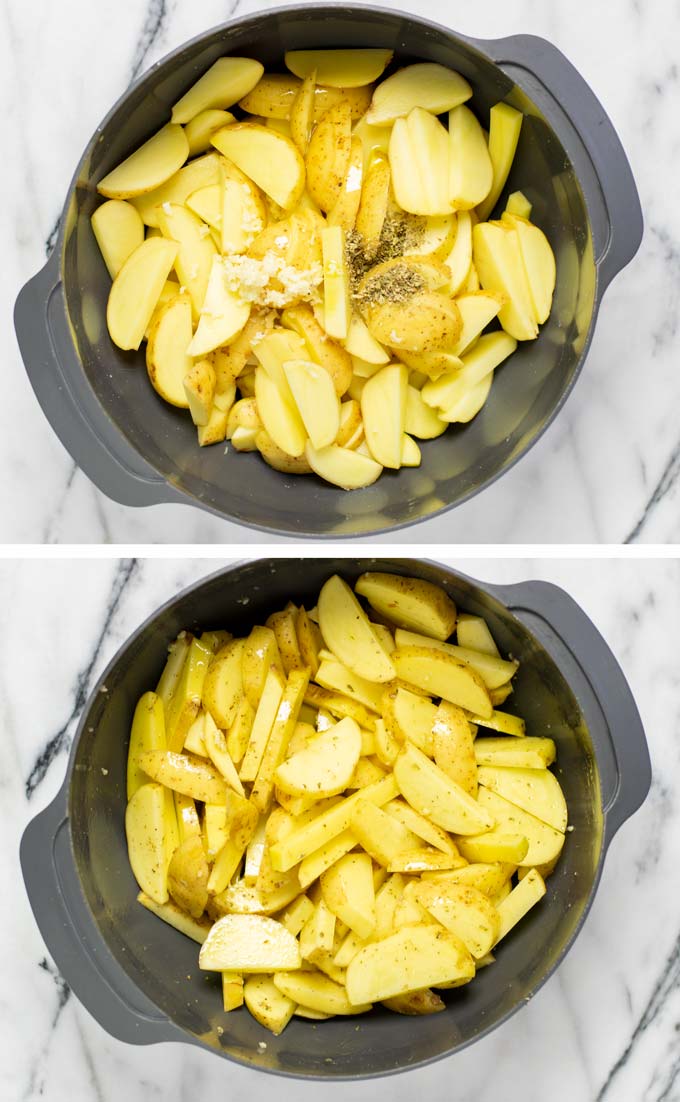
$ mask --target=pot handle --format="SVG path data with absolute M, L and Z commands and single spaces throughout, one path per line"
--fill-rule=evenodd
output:
M 73 346 L 73 338 L 68 321 L 60 271 L 61 248 L 58 244 L 41 270 L 22 287 L 15 304 L 14 321 L 20 351 L 31 386 L 49 422 L 66 450 L 95 486 L 110 498 L 126 506 L 142 506 L 184 500 L 151 467 L 144 463 L 104 412 L 91 389 L 82 387 L 82 370 Z
M 140 993 L 108 950 L 81 895 L 78 908 L 70 908 L 68 896 L 80 889 L 74 869 L 68 827 L 66 782 L 52 803 L 28 823 L 21 840 L 20 858 L 24 880 L 31 907 L 40 932 L 59 971 L 82 1004 L 108 1033 L 126 1043 L 142 1044 L 191 1039 Z
M 480 47 L 501 67 L 520 68 L 536 78 L 547 95 L 539 97 L 527 89 L 546 115 L 575 166 L 581 183 L 593 226 L 595 256 L 602 290 L 635 256 L 643 236 L 643 218 L 638 192 L 628 159 L 614 126 L 593 91 L 569 60 L 552 44 L 536 36 L 519 35 L 497 40 L 479 42 Z M 592 216 L 596 204 L 605 205 L 607 225 L 601 226 Z
M 606 848 L 618 830 L 640 807 L 649 793 L 652 776 L 649 751 L 641 718 L 624 673 L 606 641 L 578 604 L 558 586 L 542 581 L 532 581 L 494 590 L 520 621 L 524 612 L 531 614 L 533 631 L 535 618 L 545 622 L 549 630 L 539 642 L 550 652 L 550 635 L 557 638 L 578 667 L 604 718 L 604 724 L 593 724 L 590 733 L 597 757 L 604 762 L 614 760 L 608 790 L 603 792 L 604 842 Z

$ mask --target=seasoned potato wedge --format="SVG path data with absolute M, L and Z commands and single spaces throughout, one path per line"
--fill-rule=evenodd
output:
M 377 943 L 367 945 L 358 952 L 347 968 L 347 993 L 352 1004 L 376 1002 L 430 986 L 438 986 L 452 980 L 465 981 L 474 978 L 475 968 L 473 959 L 461 941 L 449 932 L 443 932 L 439 924 L 405 927 Z
M 137 789 L 127 805 L 125 822 L 129 859 L 133 874 L 143 892 L 157 904 L 165 904 L 169 897 L 167 884 L 168 842 L 166 827 L 166 794 L 162 784 L 147 783 Z M 145 762 L 148 752 L 140 757 Z M 149 753 L 164 753 L 161 751 L 153 751 Z
M 355 588 L 357 593 L 366 598 L 373 609 L 401 628 L 411 629 L 440 640 L 446 640 L 455 630 L 457 613 L 455 604 L 441 588 L 427 581 L 390 574 L 375 572 L 364 574 L 358 579 Z
M 348 100 L 341 100 L 326 111 L 317 124 L 310 139 L 305 160 L 307 187 L 312 198 L 324 212 L 328 212 L 334 207 L 340 196 L 349 169 L 352 145 L 351 122 L 351 108 Z
M 207 886 L 209 875 L 209 868 L 200 835 L 192 834 L 174 850 L 167 872 L 168 891 L 175 903 L 193 918 L 198 918 L 203 914 L 208 898 Z
M 476 834 L 491 829 L 495 821 L 492 813 L 471 797 L 411 743 L 407 743 L 399 754 L 394 764 L 394 775 L 401 793 L 414 808 L 444 829 L 461 835 Z
M 339 576 L 335 575 L 327 581 L 320 592 L 318 605 L 319 615 L 319 624 L 325 643 L 344 665 L 371 681 L 386 682 L 395 677 L 395 667 L 381 645 L 368 619 L 350 588 Z
M 277 1036 L 281 1033 L 292 1017 L 296 1009 L 296 1003 L 281 992 L 276 986 L 270 976 L 263 976 L 250 975 L 244 985 L 244 1001 L 249 1011 L 258 1022 Z
M 252 973 L 271 973 L 300 967 L 301 959 L 297 941 L 281 924 L 266 916 L 229 914 L 215 923 L 201 949 L 199 957 L 199 967 L 206 970 L 247 972 Z

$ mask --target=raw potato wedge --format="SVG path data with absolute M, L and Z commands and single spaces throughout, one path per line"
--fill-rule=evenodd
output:
M 180 204 L 184 204 L 189 196 L 199 189 L 219 183 L 220 160 L 213 148 L 211 152 L 197 158 L 187 164 L 172 176 L 165 183 L 151 191 L 135 197 L 131 201 L 148 227 L 159 228 L 158 213 L 164 202 Z
M 364 175 L 355 225 L 356 231 L 362 237 L 366 257 L 371 259 L 377 251 L 388 210 L 391 181 L 391 172 L 388 159 L 381 155 L 375 155 L 370 161 Z
M 143 340 L 167 278 L 177 256 L 178 244 L 160 238 L 152 238 L 144 241 L 126 260 L 112 284 L 107 305 L 107 327 L 112 341 L 122 350 L 137 350 Z
M 201 949 L 199 957 L 199 968 L 206 970 L 257 973 L 271 973 L 300 967 L 301 960 L 298 942 L 281 924 L 266 916 L 229 914 L 215 923 Z
M 164 750 L 166 746 L 164 710 L 162 700 L 156 693 L 147 692 L 139 699 L 134 714 L 130 737 L 127 764 L 127 795 L 128 801 L 140 787 L 149 782 L 150 778 L 139 766 L 139 756 L 150 750 Z
M 281 1033 L 292 1017 L 296 1009 L 296 1003 L 281 992 L 274 983 L 271 976 L 249 976 L 245 982 L 243 991 L 245 1004 L 252 1015 L 261 1025 L 268 1029 L 276 1036 Z
M 470 648 L 444 642 L 440 639 L 430 638 L 426 635 L 398 628 L 395 634 L 395 640 L 398 646 L 414 645 L 419 646 L 428 646 L 465 662 L 477 671 L 488 688 L 493 689 L 503 685 L 515 675 L 518 667 L 518 662 L 502 660 L 498 655 L 485 654 Z
M 460 210 L 457 215 L 456 224 L 456 234 L 451 251 L 445 258 L 445 262 L 450 274 L 447 288 L 450 294 L 455 295 L 461 292 L 470 271 L 472 260 L 472 218 L 469 211 Z
M 193 369 L 193 360 L 186 352 L 192 338 L 192 312 L 191 301 L 187 295 L 177 295 L 171 299 L 157 312 L 156 319 L 149 333 L 146 354 L 147 371 L 152 385 L 158 394 L 168 403 L 179 408 L 190 408 L 190 403 L 183 383 Z M 207 423 L 209 413 L 208 409 L 203 423 Z
M 240 779 L 246 782 L 255 781 L 270 736 L 276 720 L 284 689 L 283 679 L 277 669 L 272 666 L 268 671 L 263 690 L 254 718 L 249 740 L 240 768 Z
M 377 713 L 381 710 L 384 686 L 370 681 L 351 671 L 341 663 L 332 655 L 325 657 L 329 652 L 324 651 L 315 678 L 316 682 L 323 687 L 340 693 L 359 702 Z
M 309 361 L 299 360 L 289 360 L 284 365 L 284 373 L 307 433 L 314 447 L 321 448 L 333 443 L 340 429 L 340 404 L 330 375 L 320 366 Z
M 520 112 L 504 103 L 498 103 L 490 109 L 490 120 L 488 146 L 493 168 L 493 180 L 490 192 L 477 209 L 477 214 L 480 222 L 484 222 L 492 212 L 501 194 L 509 175 L 519 140 L 523 117 Z
M 329 225 L 321 231 L 324 286 L 324 326 L 328 335 L 339 340 L 345 340 L 348 334 L 351 312 L 349 277 L 345 257 L 345 232 L 341 225 Z
M 211 237 L 202 235 L 201 231 L 202 223 L 198 216 L 186 207 L 172 202 L 162 205 L 158 213 L 159 226 L 163 236 L 178 243 L 178 249 L 175 266 L 181 284 L 187 288 L 193 305 L 194 317 L 197 319 L 203 307 L 216 253 L 216 249 Z M 196 350 L 196 356 L 212 349 Z
M 306 796 L 313 795 L 317 798 L 332 796 L 344 791 L 355 770 L 361 751 L 361 734 L 358 726 L 352 719 L 346 718 L 315 738 L 309 747 L 290 757 L 277 768 L 275 776 L 277 786 L 292 796 Z
M 165 904 L 169 897 L 167 885 L 167 866 L 168 862 L 165 813 L 166 795 L 162 784 L 148 783 L 138 788 L 127 805 L 125 823 L 129 859 L 133 874 L 143 892 L 157 904 Z M 142 754 L 142 761 L 147 756 Z
M 226 109 L 240 100 L 254 88 L 265 70 L 260 62 L 252 59 L 236 57 L 224 57 L 218 59 L 172 108 L 172 122 L 182 124 L 190 123 L 199 113 L 209 109 Z
M 491 190 L 493 179 L 493 167 L 483 131 L 476 117 L 470 109 L 461 104 L 449 112 L 448 126 L 450 149 L 450 169 L 449 186 L 451 203 L 456 210 L 472 209 L 485 199 Z
M 516 864 L 532 867 L 549 863 L 559 856 L 564 844 L 564 834 L 485 787 L 480 786 L 478 800 L 480 806 L 495 820 L 496 828 L 500 831 L 524 836 L 529 844 L 527 854 Z
M 365 436 L 371 455 L 380 466 L 397 469 L 401 466 L 406 414 L 408 372 L 404 364 L 390 364 L 381 369 L 366 382 L 361 395 L 361 409 Z
M 389 156 L 394 193 L 398 203 L 404 210 L 414 214 L 427 215 L 445 215 L 451 212 L 452 207 L 449 195 L 449 138 L 446 130 L 436 117 L 420 107 L 414 107 L 405 118 L 398 118 L 393 127 L 389 148 Z
M 474 887 L 448 882 L 432 880 L 413 884 L 413 894 L 418 903 L 425 908 L 447 929 L 461 940 L 474 958 L 479 959 L 485 956 L 497 941 L 500 928 L 500 921 L 497 911 L 486 895 Z
M 214 134 L 212 140 L 213 145 L 280 206 L 286 210 L 293 208 L 300 201 L 305 185 L 305 164 L 297 148 L 291 139 L 267 127 L 254 123 L 245 122 L 228 126 Z
M 285 454 L 297 459 L 303 455 L 307 438 L 304 424 L 285 377 L 282 385 L 274 381 L 261 366 L 256 369 L 255 380 L 255 394 L 258 412 L 265 430 L 272 440 Z
M 555 742 L 551 739 L 534 737 L 484 737 L 475 741 L 475 754 L 478 765 L 536 769 L 547 768 L 554 762 L 556 754 Z
M 331 912 L 361 938 L 369 938 L 375 929 L 375 894 L 371 858 L 368 853 L 350 853 L 340 859 L 322 874 L 320 882 L 324 901 Z
M 404 301 L 384 302 L 363 308 L 369 331 L 377 341 L 392 348 L 397 356 L 403 353 L 424 353 L 446 349 L 457 342 L 462 328 L 462 319 L 456 303 L 443 294 L 424 290 L 415 293 Z
M 474 743 L 471 728 L 462 709 L 446 701 L 442 701 L 438 707 L 432 727 L 433 754 L 435 762 L 439 768 L 473 798 L 477 798 L 478 784 L 478 772 L 474 749 Z
M 525 860 L 528 850 L 528 839 L 522 834 L 511 834 L 498 831 L 492 831 L 481 835 L 458 839 L 458 846 L 462 855 L 470 862 L 502 862 L 514 864 L 518 864 Z
M 411 992 L 382 1001 L 384 1005 L 394 1012 L 405 1015 L 414 1016 L 426 1015 L 439 1012 L 445 1009 L 445 1004 L 439 996 L 428 988 Z
M 190 836 L 176 848 L 169 863 L 167 873 L 168 891 L 175 903 L 192 917 L 196 919 L 202 915 L 208 900 L 208 885 L 209 870 L 200 834 Z
M 506 300 L 501 294 L 497 293 L 476 291 L 457 296 L 456 302 L 462 318 L 462 330 L 454 348 L 453 354 L 460 357 L 464 355 L 482 331 L 498 314 Z
M 198 426 L 204 426 L 208 424 L 215 393 L 216 377 L 214 367 L 208 359 L 193 362 L 183 379 L 183 387 L 186 400 L 188 404 L 193 422 Z
M 400 854 L 418 847 L 418 837 L 395 818 L 382 809 L 367 801 L 358 801 L 351 822 L 351 830 L 365 851 L 382 866 L 388 867 Z
M 516 215 L 529 221 L 532 211 L 532 204 L 522 191 L 514 191 L 508 198 L 505 209 L 504 214 Z
M 367 599 L 372 608 L 400 628 L 411 629 L 440 640 L 446 640 L 455 631 L 457 614 L 455 604 L 440 587 L 424 580 L 410 577 L 375 572 L 362 574 L 355 584 L 356 592 Z
M 535 770 L 501 767 L 480 766 L 478 770 L 479 784 L 491 790 L 561 832 L 566 832 L 568 818 L 566 802 L 560 786 L 554 775 L 544 768 Z
M 298 50 L 285 52 L 284 58 L 287 68 L 301 79 L 315 71 L 318 83 L 334 88 L 355 88 L 370 84 L 380 76 L 392 59 L 393 51 L 384 49 L 325 49 L 321 50 Z
M 394 667 L 400 679 L 434 696 L 438 696 L 471 712 L 490 718 L 493 711 L 486 686 L 478 673 L 464 662 L 445 652 L 422 646 L 407 646 L 398 646 L 393 656 Z
M 161 185 L 178 171 L 187 159 L 189 152 L 188 141 L 181 127 L 169 123 L 136 150 L 124 161 L 104 177 L 97 186 L 98 192 L 108 198 L 125 199 L 153 190 Z
M 202 697 L 202 704 L 212 716 L 219 728 L 228 730 L 236 718 L 238 707 L 243 694 L 242 659 L 246 640 L 238 639 L 227 643 L 214 657 L 208 669 L 203 686 Z
M 433 755 L 433 727 L 437 713 L 437 708 L 429 699 L 399 686 L 395 690 L 385 693 L 382 702 L 382 714 L 386 727 L 399 743 L 403 743 L 407 740 L 413 741 L 428 757 Z
M 545 883 L 537 868 L 532 868 L 527 874 L 498 905 L 497 909 L 500 922 L 496 943 L 502 939 L 528 912 L 546 893 Z
M 407 394 L 405 428 L 406 432 L 422 440 L 437 438 L 447 429 L 447 423 L 440 418 L 436 411 L 430 407 L 424 402 L 420 391 L 411 385 L 407 386 Z
M 395 675 L 395 667 L 380 643 L 367 617 L 349 586 L 338 575 L 334 575 L 323 585 L 318 602 L 319 624 L 325 643 L 345 666 L 371 681 L 384 682 L 392 680 Z
M 401 793 L 413 808 L 445 830 L 462 835 L 475 835 L 491 829 L 494 824 L 493 811 L 488 810 L 475 800 L 410 742 L 400 752 L 394 764 L 394 777 Z
M 274 666 L 282 675 L 283 667 L 275 635 L 271 627 L 258 625 L 253 628 L 246 640 L 243 648 L 241 664 L 243 690 L 251 706 L 256 709 L 259 703 L 270 667 Z
M 112 280 L 118 273 L 127 259 L 144 241 L 144 225 L 136 208 L 123 200 L 113 199 L 104 203 L 95 210 L 91 218 L 92 229 Z
M 473 257 L 482 287 L 486 290 L 503 294 L 507 300 L 498 315 L 501 324 L 508 334 L 518 340 L 532 340 L 538 335 L 538 328 L 517 232 L 506 224 L 485 222 L 475 226 L 473 230 Z
M 521 254 L 527 276 L 532 304 L 537 322 L 541 324 L 546 321 L 550 313 L 556 278 L 556 268 L 554 255 L 546 236 L 539 228 L 523 218 L 510 214 L 506 211 L 502 217 L 502 221 L 506 222 L 516 230 L 518 236 Z
M 369 125 L 382 126 L 407 116 L 414 107 L 424 108 L 434 115 L 440 115 L 467 101 L 472 95 L 472 89 L 469 84 L 460 74 L 439 64 L 426 62 L 411 65 L 398 70 L 379 85 L 374 92 L 366 118 Z
M 352 379 L 353 368 L 351 355 L 338 344 L 329 339 L 315 317 L 310 306 L 302 303 L 284 310 L 281 319 L 283 325 L 293 330 L 302 338 L 312 360 L 320 364 L 331 375 L 337 395 L 342 396 L 346 392 Z M 301 354 L 287 355 L 287 359 L 304 358 L 304 347 Z M 259 344 L 257 350 L 262 351 Z
M 156 750 L 146 752 L 140 756 L 140 764 L 144 771 L 155 780 L 169 788 L 201 801 L 213 804 L 225 804 L 227 799 L 227 788 L 223 779 L 209 762 L 196 756 L 168 751 Z
M 346 179 L 350 162 L 352 142 L 351 125 L 352 121 L 350 103 L 346 100 L 341 100 L 336 104 L 330 107 L 318 122 L 310 139 L 305 159 L 307 188 L 311 197 L 324 212 L 329 212 L 335 205 L 341 195 L 343 184 Z
M 218 109 L 208 108 L 198 113 L 185 127 L 185 132 L 189 145 L 189 156 L 192 157 L 212 150 L 211 138 L 213 134 L 223 127 L 236 121 L 235 117 L 229 112 Z
M 379 942 L 365 946 L 357 953 L 348 966 L 346 981 L 347 994 L 352 1004 L 375 1002 L 456 980 L 464 983 L 475 976 L 474 960 L 460 940 L 437 924 L 406 927 Z

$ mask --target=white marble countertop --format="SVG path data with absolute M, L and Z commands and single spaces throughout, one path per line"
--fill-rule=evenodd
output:
M 565 587 L 582 606 L 614 649 L 633 690 L 648 734 L 655 777 L 649 800 L 612 842 L 595 903 L 569 956 L 539 994 L 502 1028 L 453 1059 L 387 1080 L 323 1088 L 332 1102 L 427 1098 L 440 1102 L 676 1102 L 680 1097 L 677 1023 L 680 1016 L 678 878 L 680 859 L 680 678 L 675 644 L 680 593 L 680 566 L 674 561 L 460 560 L 450 565 L 481 580 L 504 583 L 540 577 Z M 85 561 L 9 562 L 0 563 L 0 599 L 4 621 L 0 644 L 0 702 L 5 748 L 0 767 L 4 827 L 0 835 L 0 867 L 5 896 L 0 916 L 4 979 L 0 987 L 0 1099 L 20 1102 L 147 1102 L 151 1099 L 261 1098 L 270 1090 L 283 1102 L 313 1102 L 320 1086 L 263 1077 L 185 1045 L 134 1048 L 110 1039 L 71 994 L 55 971 L 35 925 L 23 889 L 16 850 L 23 825 L 53 797 L 62 782 L 71 737 L 89 690 L 116 649 L 149 613 L 179 589 L 223 565 L 216 560 Z
M 605 298 L 587 367 L 560 417 L 524 460 L 487 491 L 454 512 L 411 529 L 407 539 L 422 542 L 673 542 L 680 539 L 680 436 L 678 431 L 680 323 L 680 223 L 674 189 L 680 165 L 677 119 L 680 8 L 663 0 L 590 0 L 586 14 L 570 0 L 462 1 L 453 9 L 443 0 L 418 0 L 417 11 L 467 34 L 491 38 L 527 31 L 551 39 L 572 60 L 604 104 L 620 134 L 636 174 L 648 227 L 639 258 L 614 281 Z M 75 467 L 45 421 L 23 372 L 11 324 L 11 305 L 20 286 L 44 263 L 74 166 L 97 123 L 134 77 L 189 37 L 238 13 L 266 6 L 262 0 L 97 0 L 63 0 L 58 4 L 7 0 L 0 11 L 5 147 L 3 212 L 5 248 L 1 276 L 7 388 L 0 410 L 0 538 L 5 542 L 200 542 L 261 543 L 268 538 L 187 507 L 165 505 L 137 511 L 108 501 Z

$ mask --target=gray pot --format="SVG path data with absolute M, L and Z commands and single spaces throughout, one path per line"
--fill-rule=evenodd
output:
M 476 41 L 414 16 L 366 6 L 312 4 L 260 12 L 225 24 L 196 38 L 151 68 L 115 105 L 89 142 L 67 196 L 59 239 L 45 267 L 20 291 L 14 319 L 26 370 L 44 412 L 66 449 L 97 487 L 114 500 L 130 506 L 187 501 L 232 521 L 278 534 L 335 538 L 387 531 L 431 517 L 470 498 L 512 466 L 542 434 L 566 400 L 584 363 L 601 299 L 611 279 L 633 258 L 642 237 L 642 214 L 630 167 L 610 120 L 582 77 L 555 47 L 537 37 L 519 36 L 496 41 Z M 547 233 L 557 258 L 558 274 L 553 312 L 536 342 L 525 344 L 496 376 L 488 403 L 474 421 L 422 446 L 422 467 L 383 474 L 375 486 L 348 494 L 313 477 L 287 477 L 268 468 L 258 455 L 237 454 L 217 446 L 199 449 L 189 415 L 164 403 L 149 386 L 142 353 L 123 353 L 110 342 L 104 321 L 110 280 L 90 227 L 90 216 L 100 201 L 95 183 L 168 119 L 171 105 L 217 57 L 230 52 L 258 57 L 267 67 L 281 68 L 286 48 L 353 46 L 393 47 L 400 62 L 411 59 L 435 60 L 462 72 L 475 87 L 474 106 L 484 120 L 491 105 L 503 98 L 527 114 L 507 191 L 522 188 L 534 204 L 532 217 Z
M 643 729 L 631 692 L 611 651 L 582 610 L 559 588 L 539 581 L 507 586 L 482 585 L 437 564 L 400 559 L 380 561 L 380 569 L 420 576 L 443 586 L 462 610 L 485 617 L 502 652 L 517 657 L 521 664 L 508 709 L 524 716 L 530 733 L 551 735 L 557 745 L 558 774 L 568 805 L 571 830 L 545 899 L 503 940 L 494 965 L 481 971 L 471 985 L 443 993 L 448 1008 L 435 1016 L 405 1018 L 378 1007 L 363 1017 L 312 1023 L 295 1018 L 279 1038 L 271 1036 L 243 1009 L 224 1015 L 218 975 L 198 971 L 198 946 L 136 904 L 137 887 L 129 867 L 124 829 L 127 743 L 137 697 L 156 683 L 165 661 L 167 643 L 182 629 L 225 627 L 243 632 L 291 599 L 312 606 L 325 579 L 336 570 L 351 582 L 377 560 L 262 560 L 226 568 L 173 598 L 146 621 L 117 652 L 86 703 L 73 745 L 65 783 L 51 805 L 28 824 L 21 843 L 21 863 L 31 905 L 45 942 L 61 973 L 90 1013 L 115 1037 L 136 1045 L 175 1040 L 197 1044 L 247 1066 L 284 1075 L 324 1079 L 365 1078 L 414 1068 L 461 1050 L 508 1019 L 533 996 L 565 956 L 583 924 L 598 885 L 607 848 L 619 826 L 643 803 L 651 784 L 650 762 Z

